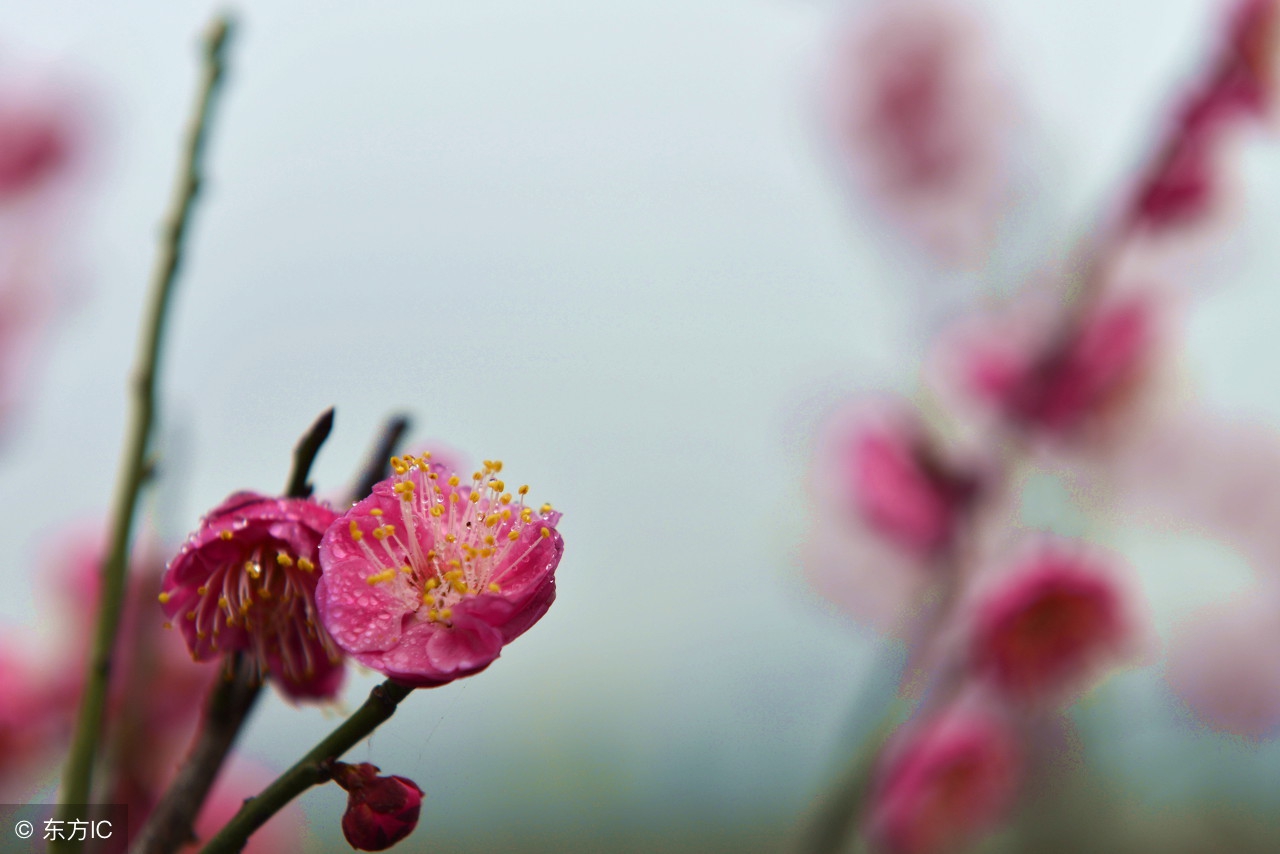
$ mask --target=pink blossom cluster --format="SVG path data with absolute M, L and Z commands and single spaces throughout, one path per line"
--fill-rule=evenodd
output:
M 818 508 L 805 562 L 816 586 L 855 615 L 907 641 L 910 651 L 907 680 L 919 702 L 910 720 L 888 740 L 879 756 L 864 819 L 867 833 L 886 851 L 914 854 L 949 850 L 1003 821 L 1035 767 L 1028 748 L 1035 719 L 1062 708 L 1140 646 L 1139 607 L 1118 560 L 1088 543 L 1025 528 L 1020 519 L 1024 487 L 1037 471 L 1064 479 L 1075 494 L 1127 493 L 1149 455 L 1152 428 L 1173 404 L 1164 393 L 1176 299 L 1171 283 L 1135 261 L 1216 223 L 1231 182 L 1232 148 L 1245 132 L 1274 120 L 1279 7 L 1273 0 L 1244 0 L 1236 5 L 1203 70 L 1190 86 L 1134 187 L 1125 187 L 1118 207 L 1077 249 L 1065 273 L 1048 274 L 1001 306 L 959 319 L 940 334 L 925 374 L 936 400 L 927 409 L 887 395 L 850 406 L 830 423 L 819 445 L 813 488 Z M 1001 212 L 1009 141 L 977 25 L 955 4 L 921 1 L 872 5 L 844 43 L 830 89 L 836 140 L 859 187 L 886 215 L 947 263 L 968 263 Z M 1250 695 L 1271 705 L 1280 721 L 1280 680 Z M 1238 667 L 1218 672 L 1214 695 L 1221 697 L 1224 679 L 1250 680 Z M 1175 663 L 1189 697 L 1205 696 Z M 1175 452 L 1194 458 L 1200 450 L 1193 442 Z

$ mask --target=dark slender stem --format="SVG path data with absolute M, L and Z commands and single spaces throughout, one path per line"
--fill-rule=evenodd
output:
M 396 706 L 415 689 L 388 680 L 373 689 L 368 699 L 358 710 L 258 795 L 247 800 L 235 817 L 216 834 L 201 850 L 201 854 L 231 854 L 241 851 L 247 839 L 272 816 L 305 790 L 328 780 L 330 765 L 371 733 L 394 714 Z
M 70 821 L 73 805 L 89 803 L 98 745 L 102 742 L 106 697 L 124 595 L 129 550 L 138 497 L 145 478 L 147 451 L 156 410 L 155 389 L 165 318 L 181 261 L 191 213 L 201 185 L 202 157 L 216 93 L 223 75 L 225 52 L 231 28 L 227 18 L 217 17 L 205 36 L 203 74 L 197 104 L 187 137 L 175 194 L 163 228 L 160 250 L 150 287 L 131 386 L 132 410 L 113 507 L 109 549 L 102 570 L 103 582 L 92 651 L 69 758 L 64 773 L 58 818 Z M 54 843 L 51 850 L 63 854 L 80 851 L 81 842 Z
M 320 448 L 327 439 L 332 430 L 335 412 L 332 407 L 323 412 L 316 420 L 295 446 L 293 468 L 287 484 L 285 494 L 290 497 L 301 498 L 309 498 L 313 491 L 308 479 L 311 467 Z
M 387 477 L 389 469 L 389 459 L 394 453 L 400 441 L 410 425 L 410 419 L 404 415 L 397 415 L 388 420 L 362 471 L 352 490 L 351 501 L 358 501 L 371 493 L 374 485 Z
M 135 854 L 170 854 L 184 844 L 195 841 L 194 821 L 260 693 L 261 685 L 256 669 L 241 653 L 228 658 L 227 678 L 219 681 L 210 692 L 201 723 L 192 747 L 175 779 L 152 811 L 131 850 Z M 334 411 L 332 407 L 321 414 L 296 444 L 286 494 L 295 498 L 308 498 L 312 490 L 308 480 L 312 463 L 333 427 Z

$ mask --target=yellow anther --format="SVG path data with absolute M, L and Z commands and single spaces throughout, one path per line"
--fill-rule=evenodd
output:
M 484 541 L 486 544 L 491 546 L 495 544 L 495 537 L 492 535 L 487 535 L 484 537 Z
M 490 481 L 489 486 L 496 492 L 501 493 L 505 488 L 504 482 L 500 480 L 495 479 Z
M 300 557 L 297 562 L 299 569 L 306 572 L 312 572 L 315 568 L 314 563 L 305 557 Z
M 509 521 L 512 516 L 512 511 L 508 508 L 504 508 L 501 513 L 501 517 L 503 521 Z
M 438 479 L 438 474 L 434 472 L 429 472 L 428 474 L 428 478 L 433 481 Z
M 500 460 L 495 460 L 492 464 L 493 472 L 501 472 L 503 468 L 503 462 Z
M 483 477 L 483 473 L 478 471 L 473 473 L 472 478 L 473 481 L 481 481 Z
M 399 475 L 403 475 L 407 472 L 408 468 L 403 461 L 399 457 L 393 456 L 390 460 L 390 464 L 394 472 Z
M 197 637 L 199 640 L 203 640 L 207 638 L 207 633 L 198 629 L 197 633 Z
M 427 605 L 431 605 L 435 604 L 435 598 L 432 594 L 428 593 L 424 593 L 422 597 L 422 602 Z
M 200 596 L 204 596 L 208 594 L 208 587 L 202 585 L 197 588 L 197 594 Z
M 276 560 L 279 565 L 286 566 L 292 566 L 294 562 L 290 555 L 283 551 L 279 551 L 276 556 Z
M 459 581 L 453 581 L 450 586 L 455 592 L 462 593 L 466 593 L 468 590 L 468 586 L 465 582 Z
M 383 515 L 383 511 L 378 508 L 374 508 L 369 511 L 371 516 L 380 517 Z
M 220 539 L 224 540 L 231 540 L 234 536 L 232 531 L 228 529 L 225 529 L 221 531 L 220 530 L 219 535 Z
M 460 482 L 458 475 L 454 474 L 448 480 L 448 484 L 451 486 L 458 486 Z
M 549 503 L 544 503 L 540 509 L 540 513 L 545 514 L 552 512 L 553 506 Z
M 450 493 L 449 499 L 451 503 L 458 503 L 459 497 L 457 493 Z
M 478 503 L 480 499 L 480 494 L 477 492 L 472 492 L 468 497 L 472 503 Z
M 500 496 L 500 500 L 502 504 L 506 505 L 511 503 L 512 499 L 512 495 L 509 493 L 505 493 Z
M 173 624 L 169 621 L 165 621 L 161 626 L 165 629 L 171 629 L 173 628 Z
M 488 589 L 490 592 L 497 593 L 501 591 L 499 584 L 495 582 L 491 582 L 488 586 Z
M 427 560 L 434 560 L 437 556 L 436 550 L 429 550 L 426 554 Z
M 255 580 L 261 576 L 261 569 L 259 565 L 252 561 L 246 561 L 244 565 L 244 570 Z
M 223 596 L 219 598 L 218 603 L 219 608 L 226 609 L 230 606 L 227 597 Z
M 394 533 L 394 527 L 388 525 L 384 525 L 373 529 L 371 532 L 374 538 L 381 541 L 386 539 Z
M 479 555 L 482 557 L 488 557 L 492 555 L 494 550 L 491 548 L 486 546 L 480 550 Z
M 444 513 L 444 507 L 441 505 L 435 505 L 430 509 L 430 514 L 435 517 L 441 517 Z M 450 496 L 455 498 L 457 496 Z
M 457 559 L 452 559 L 447 561 L 447 565 L 457 568 L 461 568 L 461 562 Z M 446 573 L 446 577 L 448 577 L 448 573 Z
M 518 490 L 518 494 L 522 496 L 527 495 L 530 487 L 526 484 L 520 486 Z
M 527 523 L 531 521 L 532 519 L 533 512 L 531 508 L 524 508 L 521 512 L 521 518 L 523 522 Z
M 414 491 L 416 487 L 413 481 L 402 481 L 397 483 L 393 487 L 393 492 L 400 494 L 402 498 L 410 496 Z
M 412 567 L 407 564 L 400 567 L 400 572 L 403 574 L 411 574 L 413 571 Z
M 546 527 L 542 527 L 540 531 L 540 536 L 545 539 L 551 537 L 551 529 Z
M 158 597 L 158 601 L 162 604 L 165 604 L 169 602 L 171 598 L 170 594 L 166 592 L 161 592 Z
M 194 621 L 196 618 L 196 611 L 188 611 L 184 617 L 189 621 Z
M 427 580 L 425 584 L 425 589 L 429 591 L 435 589 L 439 586 L 440 582 L 438 578 L 432 577 Z
M 449 620 L 452 615 L 452 611 L 448 608 L 444 608 L 439 611 L 439 618 L 443 620 Z
M 358 541 L 363 538 L 363 534 L 360 529 L 356 520 L 352 519 L 349 524 L 349 529 L 350 535 L 354 540 Z
M 263 599 L 269 599 L 273 597 L 270 591 L 267 587 L 264 586 L 259 588 L 258 592 Z
M 428 610 L 427 614 L 428 620 L 434 621 L 438 619 L 440 613 L 435 609 L 433 608 Z
M 457 569 L 446 572 L 444 575 L 445 580 L 450 581 L 456 580 L 462 577 L 464 573 L 460 570 Z
M 496 525 L 500 520 L 500 516 L 497 514 L 491 514 L 485 518 L 484 523 L 487 527 L 492 527 Z
M 520 532 L 516 530 L 512 530 L 507 534 L 507 539 L 512 542 L 517 541 L 520 537 Z
M 369 576 L 366 580 L 369 585 L 375 585 L 393 579 L 397 573 L 396 569 L 392 568 Z

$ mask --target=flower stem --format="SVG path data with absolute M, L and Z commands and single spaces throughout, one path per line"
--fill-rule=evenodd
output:
M 345 721 L 258 795 L 247 800 L 239 811 L 201 850 L 201 854 L 232 854 L 241 851 L 247 839 L 272 816 L 305 790 L 329 779 L 331 763 L 338 759 L 393 715 L 398 704 L 415 689 L 388 680 L 374 688 L 365 703 Z
M 201 162 L 214 99 L 223 75 L 225 51 L 231 29 L 228 18 L 217 17 L 205 35 L 203 73 L 197 106 L 189 130 L 173 200 L 163 228 L 160 249 L 150 286 L 135 369 L 130 384 L 132 411 L 113 507 L 109 549 L 102 571 L 103 582 L 92 651 L 71 750 L 64 773 L 59 818 L 71 821 L 73 805 L 89 803 L 97 748 L 101 741 L 108 684 L 123 602 L 129 550 L 137 502 L 145 477 L 147 451 L 156 410 L 155 387 L 163 329 L 173 288 L 180 265 L 191 212 L 201 184 Z M 50 848 L 60 854 L 71 854 L 82 849 L 79 842 L 69 841 Z
M 149 815 L 131 851 L 135 854 L 170 854 L 186 843 L 195 841 L 194 822 L 225 760 L 248 717 L 260 693 L 261 683 L 255 668 L 241 653 L 227 658 L 226 677 L 218 681 L 209 694 L 199 730 L 192 747 L 172 783 Z M 295 446 L 292 470 L 288 478 L 287 497 L 308 498 L 312 491 L 308 476 L 316 455 L 332 429 L 335 411 L 331 408 L 320 415 Z

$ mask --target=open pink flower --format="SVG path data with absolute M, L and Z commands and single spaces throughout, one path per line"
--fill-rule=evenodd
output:
M 380 776 L 378 767 L 368 763 L 357 764 L 335 763 L 334 780 L 348 792 L 348 804 L 342 819 L 343 835 L 354 849 L 365 851 L 383 851 L 401 841 L 416 828 L 420 815 L 423 792 L 413 781 L 401 776 Z
M 1023 701 L 1056 694 L 1077 684 L 1097 666 L 1121 652 L 1130 634 L 1120 590 L 1107 573 L 1090 559 L 1059 546 L 1046 546 L 1026 557 L 1021 565 L 987 592 L 977 606 L 972 644 L 972 660 L 976 671 L 990 679 L 1002 691 Z
M 466 482 L 428 455 L 392 459 L 394 473 L 330 527 L 321 544 L 322 576 L 316 593 L 321 619 L 337 643 L 363 664 L 405 684 L 420 687 L 440 685 L 484 669 L 499 656 L 502 648 L 532 626 L 549 608 L 555 596 L 554 574 L 564 547 L 555 525 L 560 515 L 546 504 L 537 512 L 523 504 L 528 487 L 520 486 L 515 499 L 499 476 L 501 461 L 489 461 Z
M 869 832 L 891 854 L 925 854 L 954 850 L 998 823 L 1010 807 L 1018 785 L 1020 760 L 1016 742 L 1006 726 L 987 714 L 973 710 L 949 709 L 938 717 L 910 729 L 887 750 L 870 803 Z
M 337 514 L 312 500 L 268 497 L 248 492 L 235 493 L 209 514 L 165 571 L 160 599 L 166 613 L 180 629 L 195 660 L 206 661 L 234 651 L 248 652 L 264 674 L 269 673 L 284 693 L 292 699 L 327 699 L 336 695 L 343 677 L 342 657 L 317 617 L 315 595 L 318 573 L 318 544 L 326 528 Z

